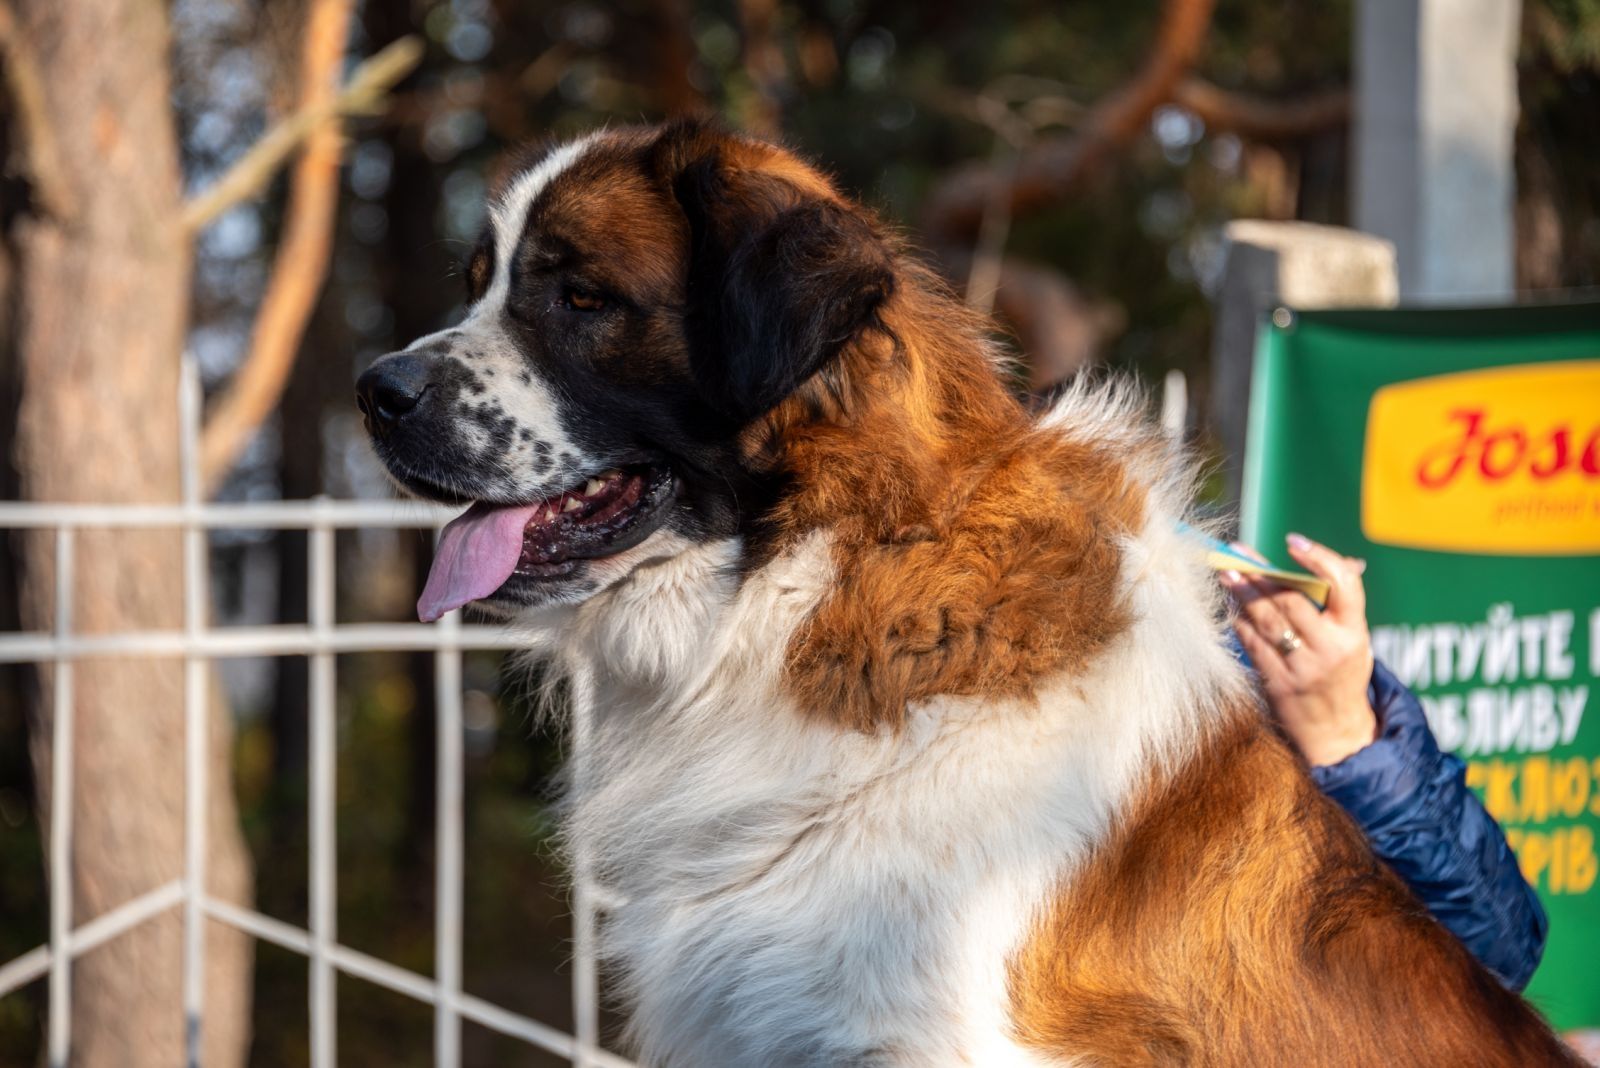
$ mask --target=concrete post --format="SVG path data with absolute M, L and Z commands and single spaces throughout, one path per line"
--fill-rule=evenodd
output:
M 1258 325 L 1264 315 L 1279 304 L 1299 309 L 1393 306 L 1398 298 L 1395 247 L 1387 240 L 1351 230 L 1305 223 L 1238 220 L 1226 225 L 1222 280 L 1215 298 L 1209 410 L 1212 429 L 1224 450 L 1224 474 L 1228 502 L 1238 503 L 1252 364 Z
M 1408 301 L 1494 301 L 1511 296 L 1515 283 L 1513 138 L 1518 112 L 1516 65 L 1521 0 L 1359 0 L 1356 11 L 1353 220 L 1357 228 L 1392 240 L 1397 248 L 1401 294 Z

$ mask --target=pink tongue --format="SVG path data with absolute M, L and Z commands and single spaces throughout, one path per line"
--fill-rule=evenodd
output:
M 519 507 L 495 507 L 478 503 L 445 526 L 439 541 L 426 585 L 417 605 L 420 620 L 430 623 L 452 610 L 494 592 L 512 575 L 522 550 L 524 529 L 543 502 Z

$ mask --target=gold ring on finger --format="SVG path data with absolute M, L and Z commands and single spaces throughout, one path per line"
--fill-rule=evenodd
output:
M 1277 650 L 1284 656 L 1288 656 L 1301 647 L 1303 643 L 1299 635 L 1291 628 L 1285 628 L 1277 643 Z

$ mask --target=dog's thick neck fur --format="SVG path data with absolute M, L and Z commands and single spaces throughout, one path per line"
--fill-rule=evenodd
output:
M 1186 505 L 1187 471 L 1144 425 L 1126 389 L 1072 390 L 1038 423 L 1005 396 L 983 342 L 942 290 L 909 267 L 881 333 L 849 352 L 838 374 L 777 410 L 751 437 L 791 479 L 753 571 L 737 538 L 698 546 L 645 565 L 565 618 L 554 646 L 582 701 L 587 736 L 569 794 L 569 837 L 626 904 L 607 920 L 604 946 L 624 970 L 634 1038 L 649 1065 L 1046 1064 L 1016 1040 L 1006 970 L 1041 906 L 1158 770 L 1180 765 L 1241 695 L 1242 679 L 1218 639 L 1214 595 L 1174 524 Z

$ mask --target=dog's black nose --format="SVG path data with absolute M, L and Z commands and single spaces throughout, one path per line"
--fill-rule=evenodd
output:
M 376 434 L 387 432 L 404 416 L 415 409 L 428 387 L 428 362 L 418 354 L 400 353 L 380 358 L 358 379 L 356 403 L 367 422 L 369 431 Z

